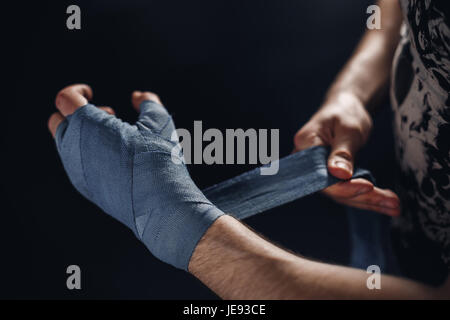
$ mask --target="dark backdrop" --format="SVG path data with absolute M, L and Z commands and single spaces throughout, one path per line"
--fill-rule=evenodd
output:
M 2 138 L 3 162 L 1 230 L 2 265 L 0 297 L 11 298 L 215 298 L 214 294 L 191 276 L 156 260 L 128 229 L 116 222 L 78 194 L 68 181 L 46 126 L 48 117 L 54 110 L 54 95 L 66 85 L 82 82 L 92 85 L 95 104 L 113 106 L 120 117 L 132 122 L 136 116 L 130 104 L 130 94 L 134 89 L 155 91 L 173 115 L 177 126 L 190 129 L 194 120 L 202 120 L 204 128 L 280 128 L 280 152 L 282 156 L 291 152 L 293 135 L 318 107 L 328 86 L 350 54 L 365 28 L 367 6 L 373 1 L 299 0 L 250 1 L 234 0 L 94 1 L 21 2 L 3 13 L 8 17 L 7 39 L 12 42 L 1 49 L 9 55 L 3 66 L 11 72 L 12 86 L 3 105 Z M 347 262 L 348 241 L 345 214 L 341 208 L 320 195 L 315 195 L 247 220 L 250 225 L 271 239 L 301 254 L 340 263 Z M 389 111 L 387 106 L 375 119 L 376 128 L 368 145 L 360 154 L 360 163 L 374 171 L 380 185 L 385 187 L 391 184 L 393 158 Z M 217 166 L 196 165 L 189 168 L 193 178 L 199 186 L 204 187 L 247 170 L 250 166 Z M 66 290 L 66 266 L 76 264 L 82 268 L 82 291 Z M 82 31 L 69 31 L 66 27 L 66 7 L 78 3 L 82 12 Z

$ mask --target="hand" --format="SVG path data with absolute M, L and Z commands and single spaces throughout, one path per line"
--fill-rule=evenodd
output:
M 132 104 L 139 113 L 138 119 L 134 125 L 122 121 L 114 116 L 114 111 L 108 107 L 99 108 L 87 102 L 92 98 L 92 89 L 86 85 L 74 85 L 61 90 L 55 99 L 58 111 L 49 118 L 48 127 L 56 141 L 57 149 L 70 181 L 80 193 L 110 215 L 130 228 L 156 257 L 179 268 L 187 270 L 189 260 L 195 247 L 202 236 L 213 222 L 223 213 L 212 204 L 193 183 L 179 153 L 173 155 L 172 150 L 177 144 L 174 124 L 171 117 L 156 95 L 152 93 L 135 91 L 132 96 Z
M 358 99 L 349 94 L 342 94 L 327 102 L 297 133 L 294 138 L 294 152 L 318 145 L 330 146 L 331 150 L 328 162 L 328 170 L 335 177 L 346 180 L 351 178 L 353 173 L 355 155 L 368 139 L 372 126 L 372 121 L 370 115 Z M 370 181 L 363 179 L 354 179 L 338 183 L 324 190 L 324 193 L 339 203 L 361 209 L 374 211 L 393 216 L 400 215 L 400 201 L 396 194 L 390 190 L 374 187 Z

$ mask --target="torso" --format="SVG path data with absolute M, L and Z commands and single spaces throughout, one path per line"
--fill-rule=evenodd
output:
M 394 131 L 396 142 L 396 154 L 399 167 L 398 192 L 402 201 L 402 216 L 395 222 L 396 246 L 399 256 L 400 263 L 410 276 L 432 282 L 440 282 L 450 269 L 450 48 L 450 0 L 400 0 L 405 20 L 405 25 L 402 32 L 402 39 L 396 54 L 393 73 L 391 97 L 394 116 Z M 435 273 L 429 280 L 426 276 L 431 272 Z

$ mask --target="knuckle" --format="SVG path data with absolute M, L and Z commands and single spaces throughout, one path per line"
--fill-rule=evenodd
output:
M 144 92 L 144 97 L 151 100 L 159 100 L 159 96 L 156 94 L 152 92 Z
M 294 137 L 294 144 L 300 146 L 306 146 L 314 144 L 319 136 L 317 132 L 313 130 L 307 129 L 300 129 L 302 130 L 298 131 Z
M 304 133 L 303 138 L 304 139 L 308 142 L 314 142 L 317 137 L 318 137 L 318 133 L 315 131 L 308 131 Z
M 363 123 L 353 120 L 340 120 L 339 124 L 341 132 L 348 136 L 353 137 L 353 139 L 357 139 L 358 142 L 363 142 L 368 137 L 369 131 Z
M 68 91 L 71 89 L 65 88 L 58 92 L 55 99 L 55 103 L 57 107 L 59 107 L 66 103 L 70 98 L 71 93 Z
M 309 130 L 303 129 L 299 130 L 295 135 L 295 139 L 302 139 L 306 137 L 310 134 Z

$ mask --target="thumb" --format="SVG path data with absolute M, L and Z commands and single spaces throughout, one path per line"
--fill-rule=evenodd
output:
M 343 132 L 336 135 L 332 142 L 331 147 L 331 152 L 328 161 L 328 168 L 331 174 L 337 178 L 346 180 L 351 178 L 353 174 L 354 167 L 354 163 L 355 155 L 359 148 L 361 144 L 361 137 L 358 135 L 351 132 Z

